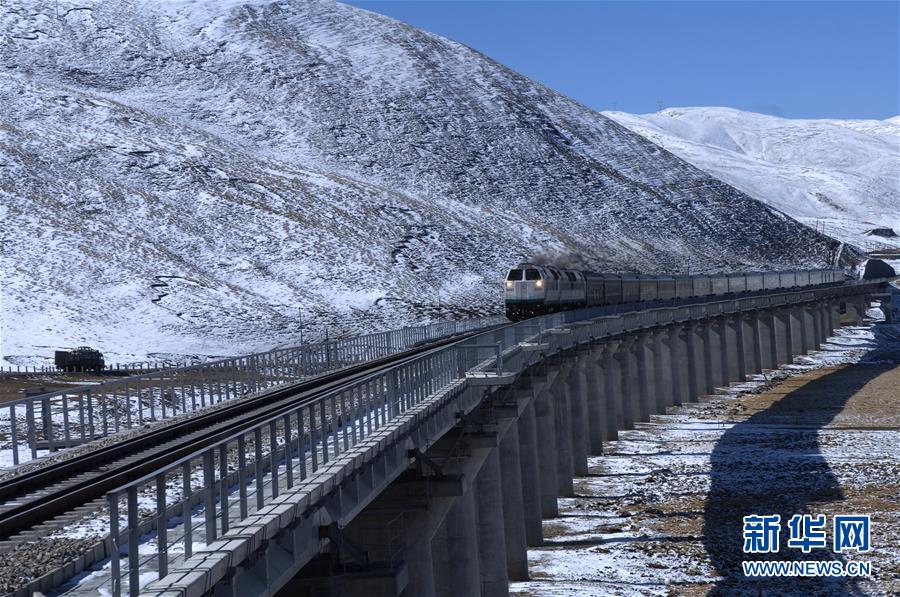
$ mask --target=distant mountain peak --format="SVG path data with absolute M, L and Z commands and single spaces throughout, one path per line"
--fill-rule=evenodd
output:
M 884 226 L 900 231 L 900 121 L 898 117 L 882 120 L 814 119 L 789 119 L 720 107 L 668 108 L 655 114 L 637 116 L 621 112 L 605 112 L 607 116 L 691 163 L 754 197 L 793 217 L 838 239 L 864 247 L 874 247 L 874 241 L 866 233 L 874 227 Z

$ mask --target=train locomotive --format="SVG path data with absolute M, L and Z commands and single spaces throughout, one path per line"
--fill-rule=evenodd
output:
M 553 312 L 599 306 L 736 294 L 740 293 L 843 282 L 845 275 L 842 269 L 831 269 L 678 276 L 599 273 L 588 271 L 565 269 L 523 262 L 508 271 L 504 285 L 506 316 L 513 322 Z

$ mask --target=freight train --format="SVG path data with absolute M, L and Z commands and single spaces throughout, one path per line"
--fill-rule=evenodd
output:
M 723 296 L 749 292 L 842 282 L 846 278 L 842 269 L 805 270 L 683 276 L 656 276 L 632 274 L 615 274 L 565 269 L 529 263 L 523 263 L 508 271 L 505 282 L 505 305 L 507 318 L 516 321 L 547 313 L 588 307 L 712 296 Z

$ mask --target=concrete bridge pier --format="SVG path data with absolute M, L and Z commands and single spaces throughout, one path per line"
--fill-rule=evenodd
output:
M 598 455 L 603 453 L 603 442 L 607 440 L 609 436 L 607 419 L 609 415 L 608 403 L 612 397 L 604 391 L 604 377 L 610 373 L 602 370 L 603 362 L 604 344 L 591 345 L 584 362 L 583 369 L 584 396 L 586 404 L 588 427 L 588 440 L 587 449 L 589 454 Z
M 825 344 L 830 336 L 832 330 L 828 327 L 830 322 L 828 315 L 828 303 L 824 302 L 817 302 L 815 313 L 817 323 L 818 341 L 819 347 Z
M 794 354 L 792 345 L 791 320 L 788 310 L 784 309 L 780 309 L 775 312 L 774 318 L 775 342 L 775 356 L 773 369 L 778 367 L 780 364 L 792 362 Z
M 505 597 L 509 595 L 508 586 L 506 532 L 504 523 L 503 500 L 500 461 L 500 451 L 496 448 L 488 454 L 477 477 L 474 489 L 475 496 L 481 596 L 486 597 Z
M 685 323 L 685 332 L 687 348 L 687 358 L 688 364 L 687 371 L 688 400 L 695 403 L 701 395 L 705 394 L 706 382 L 703 340 L 703 334 L 699 323 L 692 321 Z
M 759 373 L 761 369 L 759 362 L 759 354 L 756 347 L 755 329 L 756 329 L 755 319 L 757 315 L 755 312 L 744 313 L 739 319 L 739 331 L 741 354 L 741 365 L 742 381 L 747 379 L 751 375 Z
M 828 315 L 828 302 L 817 302 L 815 312 L 817 320 L 817 328 L 819 332 L 818 339 L 820 349 L 830 336 L 832 331 L 829 326 L 830 321 Z
M 811 337 L 811 345 L 810 350 L 819 350 L 822 342 L 822 335 L 821 322 L 819 314 L 822 306 L 818 303 L 807 304 L 807 308 L 809 321 L 809 334 Z
M 634 423 L 639 414 L 639 404 L 640 396 L 638 367 L 636 349 L 636 335 L 627 335 L 622 338 L 622 343 L 616 357 L 622 373 L 621 386 L 621 392 L 623 411 L 623 423 L 621 428 L 626 430 L 634 428 Z
M 479 559 L 479 536 L 476 515 L 476 489 L 473 483 L 461 498 L 455 500 L 446 517 L 442 531 L 437 534 L 432 544 L 434 551 L 432 561 L 432 586 L 436 597 L 454 597 L 460 595 L 479 595 L 481 590 L 481 575 Z M 403 594 L 412 597 L 419 594 L 417 586 L 411 583 Z M 410 565 L 411 581 L 415 573 L 414 566 Z
M 785 362 L 790 364 L 795 356 L 805 354 L 805 348 L 801 309 L 797 306 L 788 309 L 788 313 L 790 325 L 789 326 L 791 342 L 791 359 Z
M 636 334 L 632 346 L 635 356 L 635 362 L 637 377 L 636 396 L 632 403 L 636 405 L 636 414 L 635 421 L 642 422 L 649 421 L 651 409 L 651 400 L 655 401 L 655 397 L 651 399 L 651 392 L 655 391 L 652 365 L 653 361 L 652 349 L 648 341 L 648 331 L 642 330 Z
M 780 342 L 779 329 L 780 324 L 776 314 L 769 311 L 764 311 L 759 314 L 758 320 L 760 324 L 759 330 L 760 352 L 763 369 L 775 369 L 778 365 L 778 356 L 781 349 L 779 347 Z
M 656 399 L 656 412 L 665 413 L 668 406 L 674 404 L 674 391 L 672 385 L 672 348 L 669 337 L 669 328 L 665 327 L 657 330 L 654 335 L 654 352 Z
M 804 319 L 806 326 L 808 341 L 808 352 L 819 350 L 820 340 L 820 333 L 818 329 L 818 321 L 817 312 L 820 306 L 815 303 L 809 303 L 804 306 Z
M 585 380 L 588 360 L 590 356 L 590 347 L 579 347 L 574 358 L 568 359 L 575 363 L 565 381 L 566 385 L 565 390 L 569 396 L 571 436 L 573 465 L 575 476 L 586 476 L 588 473 L 587 456 L 589 452 L 589 437 L 593 431 L 589 421 L 587 405 L 587 384 Z
M 820 306 L 818 303 L 809 303 L 805 305 L 806 315 L 807 334 L 809 339 L 809 346 L 808 351 L 810 352 L 819 350 L 820 346 L 820 338 L 821 332 L 819 328 L 819 320 L 818 313 Z
M 535 426 L 535 437 L 539 439 L 540 443 L 537 447 L 538 473 L 540 492 L 541 514 L 542 518 L 554 518 L 558 516 L 557 493 L 557 444 L 555 424 L 555 407 L 553 397 L 548 388 L 536 395 L 534 402 Z
M 532 400 L 522 413 L 517 422 L 518 456 L 519 467 L 521 479 L 522 502 L 524 517 L 524 528 L 527 545 L 534 547 L 542 545 L 543 486 L 541 482 L 540 463 L 536 426 L 535 404 Z
M 573 481 L 574 475 L 574 465 L 572 441 L 572 434 L 570 398 L 565 381 L 567 375 L 572 366 L 570 359 L 557 359 L 553 366 L 559 369 L 556 383 L 552 384 L 548 391 L 549 397 L 553 404 L 553 419 L 556 461 L 556 495 L 568 497 L 574 495 Z
M 536 504 L 537 510 L 526 514 L 524 499 L 524 486 L 522 480 L 519 446 L 518 420 L 510 425 L 500 441 L 499 462 L 501 481 L 502 504 L 504 535 L 504 543 L 506 550 L 506 573 L 509 580 L 518 581 L 529 579 L 528 569 L 527 552 L 528 543 L 526 529 L 529 524 L 528 517 L 537 514 L 540 525 L 539 500 Z
M 678 406 L 689 401 L 688 372 L 687 336 L 685 328 L 682 324 L 675 324 L 667 328 L 668 336 L 667 340 L 670 352 L 669 359 L 669 371 L 671 386 L 671 404 Z
M 620 360 L 617 356 L 621 343 L 621 339 L 612 339 L 600 344 L 601 357 L 597 364 L 600 368 L 603 383 L 602 390 L 606 407 L 606 432 L 604 440 L 618 440 L 618 428 L 625 428 L 622 383 L 622 369 Z
M 771 334 L 769 329 L 771 325 L 771 318 L 767 317 L 765 312 L 755 311 L 752 318 L 753 326 L 753 342 L 754 358 L 758 366 L 756 373 L 760 373 L 766 369 L 771 369 L 771 355 L 772 351 L 771 342 Z
M 830 303 L 829 313 L 830 319 L 830 328 L 833 330 L 839 328 L 841 324 L 840 301 L 833 299 Z
M 738 327 L 740 323 L 738 318 L 734 316 L 721 317 L 722 324 L 723 366 L 723 386 L 728 387 L 730 383 L 738 380 L 742 381 L 741 372 L 741 358 L 740 354 L 739 333 Z
M 718 321 L 711 320 L 703 323 L 703 332 L 704 338 L 703 347 L 704 351 L 705 373 L 706 380 L 703 394 L 708 395 L 714 394 L 715 388 L 721 384 L 721 344 L 718 332 Z

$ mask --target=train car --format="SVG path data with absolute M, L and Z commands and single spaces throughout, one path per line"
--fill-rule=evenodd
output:
M 505 283 L 505 293 L 506 315 L 510 320 L 515 321 L 545 313 L 547 305 L 547 295 L 545 285 L 550 279 L 549 269 L 533 264 L 521 264 L 508 272 Z
M 714 275 L 709 277 L 710 283 L 710 292 L 707 294 L 714 295 L 724 295 L 729 293 L 728 280 L 728 275 Z
M 779 272 L 779 288 L 791 288 L 796 286 L 796 273 L 793 271 L 785 271 L 783 272 Z
M 706 276 L 692 276 L 692 297 L 698 297 L 707 296 L 712 293 L 711 282 L 710 278 Z
M 619 304 L 623 302 L 623 285 L 621 276 L 614 274 L 602 274 L 604 293 L 604 302 L 598 304 Z M 599 303 L 590 303 L 594 305 Z
M 733 294 L 745 292 L 747 289 L 747 274 L 732 274 L 727 276 L 728 284 L 728 293 Z
M 675 298 L 680 299 L 685 299 L 693 297 L 693 277 L 689 276 L 674 276 L 675 290 Z
M 658 300 L 658 281 L 656 277 L 642 275 L 638 277 L 639 279 L 639 301 L 644 302 L 648 302 Z
M 759 273 L 746 274 L 746 290 L 750 292 L 754 292 L 759 291 L 764 289 L 764 274 Z
M 508 271 L 505 282 L 505 301 L 507 317 L 514 321 L 538 315 L 579 308 L 635 303 L 654 303 L 676 299 L 680 300 L 713 296 L 731 296 L 749 292 L 768 291 L 844 281 L 843 270 L 790 271 L 784 272 L 754 272 L 728 275 L 724 274 L 692 276 L 653 276 L 633 274 L 615 274 L 563 269 L 531 263 L 523 263 Z
M 658 300 L 671 300 L 676 298 L 675 278 L 670 276 L 661 276 L 657 278 L 657 290 Z

